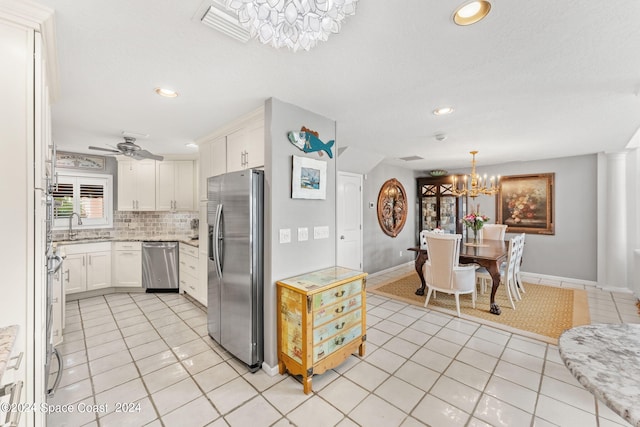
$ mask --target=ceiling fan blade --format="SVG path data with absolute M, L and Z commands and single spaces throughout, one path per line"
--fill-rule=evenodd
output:
M 121 151 L 117 150 L 102 148 L 100 147 L 90 146 L 87 148 L 91 149 L 96 150 L 109 152 L 117 154 L 121 154 Z
M 131 157 L 132 157 L 138 160 L 145 159 L 151 159 L 159 161 L 161 161 L 165 158 L 162 156 L 153 154 L 150 152 L 146 150 L 139 150 L 131 153 Z

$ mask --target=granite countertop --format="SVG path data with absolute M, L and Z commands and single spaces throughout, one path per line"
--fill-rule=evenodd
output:
M 80 238 L 73 240 L 65 240 L 55 241 L 54 244 L 59 245 L 90 243 L 111 242 L 138 241 L 176 241 L 187 244 L 198 248 L 199 244 L 199 239 L 193 239 L 188 235 L 155 235 L 153 236 L 129 236 L 111 237 L 89 238 Z
M 18 325 L 11 325 L 13 326 L 4 327 L 0 328 L 0 378 L 2 378 L 7 367 L 7 364 L 10 358 L 17 335 L 18 331 Z
M 640 324 L 598 324 L 576 327 L 566 331 L 559 337 L 559 345 L 560 355 L 565 364 L 582 385 L 615 412 L 634 426 L 640 427 L 640 357 Z

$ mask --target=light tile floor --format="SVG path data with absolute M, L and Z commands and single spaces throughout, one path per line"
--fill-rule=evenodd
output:
M 76 412 L 48 414 L 49 426 L 266 426 L 471 426 L 619 426 L 628 424 L 579 385 L 562 363 L 557 347 L 473 322 L 370 294 L 367 301 L 367 352 L 364 358 L 352 356 L 340 366 L 313 378 L 314 393 L 305 395 L 299 382 L 288 375 L 271 377 L 262 371 L 253 374 L 207 336 L 205 310 L 180 294 L 109 294 L 67 303 L 64 344 L 58 347 L 64 356 L 65 368 L 59 389 L 49 404 L 71 404 Z M 640 322 L 633 295 L 606 292 L 588 289 L 592 322 Z M 407 264 L 391 272 L 370 277 L 367 284 L 372 285 L 412 270 Z

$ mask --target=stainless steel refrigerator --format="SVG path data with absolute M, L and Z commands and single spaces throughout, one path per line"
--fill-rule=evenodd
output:
M 232 354 L 247 365 L 252 372 L 259 370 L 263 361 L 263 199 L 264 177 L 263 171 L 249 169 L 208 178 L 208 197 L 207 212 L 208 234 L 208 331 L 210 336 Z

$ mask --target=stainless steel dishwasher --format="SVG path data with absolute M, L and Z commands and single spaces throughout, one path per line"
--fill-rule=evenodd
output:
M 166 291 L 178 292 L 179 283 L 178 276 L 178 242 L 142 242 L 142 284 L 147 292 Z

